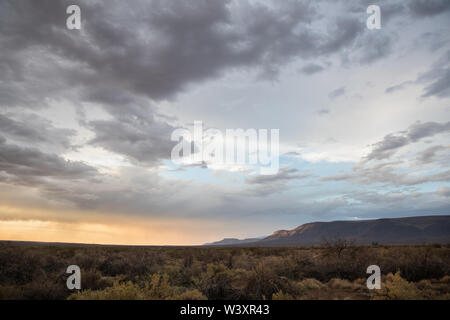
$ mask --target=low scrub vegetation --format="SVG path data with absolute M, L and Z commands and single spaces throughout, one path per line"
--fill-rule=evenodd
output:
M 358 246 L 329 242 L 322 246 L 313 247 L 261 248 L 211 248 L 114 247 L 98 246 L 53 246 L 0 244 L 0 299 L 146 299 L 165 300 L 240 299 L 276 299 L 280 300 L 303 299 L 450 299 L 450 246 Z M 65 272 L 68 265 L 78 265 L 81 269 L 82 290 L 67 290 L 66 281 L 68 276 Z M 379 265 L 382 272 L 382 290 L 368 290 L 366 284 L 368 265 Z

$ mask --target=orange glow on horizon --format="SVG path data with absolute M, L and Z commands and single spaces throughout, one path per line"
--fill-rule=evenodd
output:
M 198 245 L 205 242 L 205 234 L 194 231 L 186 233 L 178 221 L 170 224 L 164 223 L 136 223 L 136 225 L 118 224 L 109 224 L 77 222 L 71 223 L 50 221 L 28 220 L 0 220 L 0 240 L 23 241 L 58 242 L 96 244 L 131 245 Z M 207 226 L 203 227 L 208 230 Z

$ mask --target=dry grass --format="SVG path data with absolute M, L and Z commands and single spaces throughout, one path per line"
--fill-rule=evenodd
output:
M 326 246 L 309 248 L 166 248 L 56 246 L 52 247 L 0 245 L 0 299 L 188 299 L 276 299 L 280 300 L 299 299 L 450 299 L 450 246 L 340 246 L 327 243 Z M 66 288 L 66 267 L 72 264 L 79 265 L 82 271 L 82 290 L 75 293 Z M 382 271 L 382 290 L 374 292 L 366 289 L 366 267 L 374 264 L 380 266 Z

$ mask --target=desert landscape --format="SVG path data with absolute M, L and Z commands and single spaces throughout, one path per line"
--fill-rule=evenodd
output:
M 40 299 L 139 300 L 204 300 L 209 299 L 244 300 L 276 299 L 280 300 L 353 299 L 361 300 L 372 299 L 450 299 L 450 245 L 386 246 L 377 245 L 363 246 L 353 246 L 345 241 L 335 242 L 313 247 L 279 247 L 275 248 L 255 247 L 223 247 L 219 248 L 203 247 L 127 247 L 67 245 L 2 242 L 0 246 L 0 299 Z M 66 267 L 75 263 L 81 267 L 81 290 L 71 291 L 66 288 Z M 368 290 L 366 268 L 372 264 L 379 265 L 382 272 L 382 290 Z
M 392 315 L 385 305 L 397 305 L 404 319 L 419 309 L 437 313 L 436 305 L 449 310 L 450 290 L 450 0 L 329 1 L 301 0 L 135 0 L 131 1 L 47 0 L 0 0 L 0 308 L 5 315 L 7 304 L 17 318 L 22 310 L 47 315 L 105 318 L 104 310 L 128 319 L 139 304 L 147 317 L 162 311 L 165 319 L 190 319 L 194 316 L 221 320 L 235 315 L 271 319 L 290 319 L 282 313 L 306 315 L 306 304 L 319 319 L 321 311 L 331 311 L 334 317 L 364 316 L 377 310 L 377 316 Z M 363 305 L 364 313 L 353 312 L 355 304 Z M 99 316 L 81 309 L 92 305 Z M 110 300 L 95 303 L 78 300 Z

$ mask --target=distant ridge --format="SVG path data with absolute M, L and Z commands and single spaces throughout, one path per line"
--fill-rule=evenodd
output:
M 373 243 L 384 244 L 429 244 L 433 243 L 450 244 L 450 215 L 443 216 L 424 216 L 401 218 L 390 218 L 371 220 L 350 221 L 316 222 L 304 224 L 292 230 L 280 230 L 275 232 L 271 235 L 262 239 L 253 241 L 246 240 L 228 239 L 234 242 L 223 240 L 208 245 L 235 245 L 239 246 L 243 245 L 260 246 L 288 246 L 317 245 L 322 243 L 326 240 L 344 239 L 353 241 L 357 244 L 369 244 Z
M 370 244 L 374 243 L 390 245 L 427 244 L 450 244 L 450 215 L 443 215 L 439 216 L 422 216 L 402 218 L 388 218 L 372 220 L 346 221 L 320 222 L 307 223 L 291 230 L 280 230 L 267 237 L 244 239 L 226 238 L 220 241 L 204 244 L 203 246 L 287 246 L 301 246 L 320 245 L 326 240 L 331 241 L 338 239 L 352 240 L 357 244 Z M 26 241 L 0 240 L 0 245 L 31 246 L 92 246 L 117 247 L 201 247 L 198 245 L 124 245 L 48 242 Z
M 254 238 L 242 239 L 242 240 L 234 238 L 226 238 L 222 240 L 210 243 L 207 243 L 203 245 L 205 246 L 212 246 L 229 245 L 233 245 L 250 243 L 257 242 L 267 237 L 260 237 L 258 238 Z

